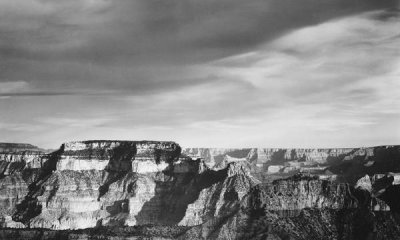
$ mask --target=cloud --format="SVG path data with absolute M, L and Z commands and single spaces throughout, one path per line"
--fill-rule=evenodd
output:
M 12 1 L 0 0 L 0 7 L 0 81 L 19 81 L 23 79 L 36 89 L 43 92 L 68 92 L 75 91 L 79 94 L 85 94 L 80 89 L 128 91 L 135 95 L 141 92 L 160 92 L 197 85 L 199 78 L 192 77 L 191 66 L 224 57 L 238 54 L 277 37 L 291 29 L 321 22 L 331 18 L 368 9 L 387 7 L 392 3 L 388 0 L 370 0 L 361 2 L 354 0 L 303 0 L 295 4 L 290 1 L 272 0 L 258 0 L 247 2 L 237 0 L 207 1 L 197 1 L 191 0 L 183 2 L 174 0 L 166 2 L 155 0 L 79 0 L 75 1 L 19 0 Z M 319 15 L 304 14 L 312 11 Z
M 197 71 L 206 74 L 211 72 L 220 79 L 225 79 L 224 84 L 214 84 L 193 90 L 180 96 L 168 98 L 165 104 L 179 107 L 171 112 L 185 113 L 182 117 L 167 120 L 168 124 L 172 121 L 179 122 L 179 128 L 189 132 L 197 130 L 196 139 L 201 142 L 211 141 L 215 144 L 239 142 L 244 135 L 250 135 L 254 138 L 245 140 L 260 145 L 260 141 L 270 146 L 327 146 L 365 145 L 373 143 L 396 142 L 400 135 L 392 134 L 400 129 L 395 120 L 400 116 L 399 50 L 398 39 L 400 19 L 396 14 L 383 18 L 388 12 L 378 11 L 337 19 L 320 24 L 292 31 L 250 52 L 222 59 L 198 66 Z M 241 83 L 248 83 L 251 88 L 246 88 L 234 82 L 229 82 L 232 78 Z M 206 136 L 219 136 L 215 142 Z M 369 131 L 374 132 L 375 136 L 364 134 Z M 154 109 L 163 109 L 162 104 Z M 225 133 L 227 138 L 221 137 Z
M 93 95 L 97 94 L 106 93 L 106 91 L 101 92 L 99 91 L 93 91 L 89 89 L 83 90 L 56 91 L 51 89 L 38 89 L 33 86 L 25 81 L 10 81 L 8 82 L 0 82 L 0 96 L 4 99 L 12 97 L 22 97 L 45 96 L 54 96 L 77 95 Z
M 16 81 L 12 82 L 0 82 L 0 95 L 5 94 L 13 93 L 17 91 L 25 90 L 28 86 L 27 82 L 21 81 Z
M 91 128 L 100 127 L 104 125 L 104 124 L 112 121 L 116 119 L 111 117 L 105 118 L 107 117 L 99 118 L 93 118 L 89 119 L 83 118 L 59 117 L 42 117 L 35 119 L 35 120 L 41 123 L 54 125 L 63 127 L 64 128 Z
M 15 132 L 34 132 L 39 131 L 45 129 L 42 127 L 34 124 L 16 123 L 8 123 L 0 122 L 0 130 Z
M 232 76 L 250 82 L 268 95 L 275 95 L 288 101 L 306 103 L 312 103 L 316 101 L 325 102 L 340 101 L 341 97 L 346 103 L 352 96 L 354 101 L 358 99 L 358 104 L 364 104 L 375 100 L 374 96 L 391 89 L 398 84 L 394 80 L 398 75 L 398 38 L 399 17 L 395 15 L 390 19 L 380 21 L 378 17 L 387 13 L 381 12 L 374 12 L 331 21 L 291 32 L 261 47 L 256 51 L 224 59 L 214 62 L 214 71 L 228 78 Z M 391 98 L 397 99 L 397 95 Z
M 20 126 L 35 126 L 40 130 L 29 136 L 16 126 L 4 125 L 0 132 L 5 139 L 31 141 L 35 144 L 56 147 L 61 141 L 96 138 L 176 140 L 186 146 L 310 146 L 353 146 L 397 142 L 400 135 L 398 124 L 399 109 L 399 21 L 398 14 L 390 11 L 378 11 L 363 13 L 363 11 L 392 7 L 391 1 L 305 0 L 298 2 L 277 0 L 261 1 L 162 1 L 151 0 L 141 1 L 86 0 L 70 1 L 0 1 L 0 109 L 4 123 L 14 123 Z

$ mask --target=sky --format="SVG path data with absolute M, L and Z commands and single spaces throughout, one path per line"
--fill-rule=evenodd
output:
M 400 3 L 392 0 L 167 0 L 0 0 L 0 142 L 25 142 L 48 148 L 56 148 L 63 142 L 75 140 L 104 139 L 139 140 L 174 140 L 184 147 L 279 147 L 318 148 L 353 147 L 400 144 Z

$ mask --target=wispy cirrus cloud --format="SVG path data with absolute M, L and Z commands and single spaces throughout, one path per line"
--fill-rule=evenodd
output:
M 64 140 L 99 138 L 130 139 L 158 139 L 175 140 L 187 146 L 258 146 L 305 147 L 350 146 L 393 143 L 399 141 L 400 132 L 398 124 L 399 109 L 399 18 L 397 12 L 384 10 L 369 12 L 364 11 L 395 7 L 393 0 L 369 0 L 360 2 L 355 0 L 302 0 L 297 2 L 277 0 L 259 1 L 174 1 L 163 2 L 150 0 L 142 1 L 86 0 L 70 1 L 22 0 L 0 1 L 0 100 L 1 122 L 15 125 L 3 125 L 0 132 L 5 140 L 31 140 L 36 144 L 54 147 Z M 30 124 L 37 126 L 28 138 L 22 128 Z
M 78 90 L 91 88 L 100 92 L 107 90 L 125 91 L 129 94 L 137 94 L 144 91 L 165 92 L 167 86 L 182 88 L 197 84 L 202 78 L 192 81 L 191 66 L 220 58 L 245 52 L 292 29 L 321 22 L 331 18 L 365 10 L 392 6 L 391 0 L 367 0 L 362 2 L 355 0 L 303 0 L 295 4 L 289 1 L 273 0 L 259 0 L 247 2 L 236 0 L 210 1 L 176 1 L 162 2 L 155 0 L 123 1 L 107 0 L 79 0 L 75 1 L 17 0 L 13 1 L 1 0 L 0 5 L 0 81 L 19 81 L 23 79 L 40 92 L 75 92 L 84 94 Z M 305 12 L 314 12 L 319 14 L 305 14 Z
M 87 119 L 88 118 L 78 118 L 80 117 L 72 118 L 67 116 L 63 117 L 59 116 L 60 117 L 44 117 L 35 119 L 35 121 L 48 125 L 53 125 L 65 128 L 93 128 L 100 127 L 109 122 L 115 121 L 117 119 L 115 118 L 109 117 L 105 117 L 99 118 L 99 117 Z
M 26 132 L 29 134 L 33 133 L 31 132 L 36 132 L 44 129 L 43 127 L 33 123 L 29 124 L 30 123 L 8 123 L 0 122 L 0 130 L 6 131 L 17 132 Z
M 301 105 L 324 103 L 328 106 L 342 108 L 363 109 L 367 108 L 376 113 L 393 111 L 400 104 L 399 93 L 399 55 L 400 51 L 399 42 L 399 33 L 400 19 L 398 13 L 378 12 L 372 12 L 331 21 L 291 32 L 249 53 L 227 58 L 211 63 L 209 67 L 217 74 L 226 78 L 234 77 L 250 83 L 256 86 L 257 91 L 261 91 L 278 101 L 288 104 Z
M 24 81 L 9 81 L 7 82 L 0 82 L 0 94 L 5 94 L 19 92 L 22 90 L 26 90 L 27 86 L 28 88 L 28 83 Z

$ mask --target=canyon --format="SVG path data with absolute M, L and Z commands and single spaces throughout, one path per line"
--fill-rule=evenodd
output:
M 257 148 L 229 149 L 205 148 L 182 148 L 178 143 L 162 141 L 120 141 L 95 140 L 63 143 L 58 150 L 49 151 L 27 144 L 0 143 L 0 239 L 226 239 L 400 239 L 400 205 L 397 200 L 400 195 L 400 146 L 383 146 L 363 148 L 325 149 L 279 149 Z

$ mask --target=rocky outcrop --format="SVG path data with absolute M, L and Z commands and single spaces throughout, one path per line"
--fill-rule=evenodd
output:
M 24 226 L 23 224 L 14 222 L 11 217 L 14 212 L 15 212 L 17 204 L 20 204 L 24 198 L 28 193 L 28 185 L 23 179 L 20 173 L 16 173 L 5 177 L 0 180 L 0 227 L 15 227 L 19 228 Z
M 375 199 L 377 204 L 386 209 L 397 213 L 400 212 L 400 204 L 397 197 L 400 193 L 399 174 L 397 173 L 389 173 L 385 174 L 375 174 L 371 176 L 366 175 L 358 180 L 355 186 L 357 188 L 366 191 Z
M 36 178 L 42 167 L 48 159 L 47 154 L 40 149 L 30 144 L 20 144 L 0 143 L 0 226 L 5 227 L 12 227 L 16 228 L 25 227 L 22 223 L 13 221 L 12 216 L 16 210 L 17 205 L 21 203 L 29 192 L 28 187 Z
M 177 160 L 180 155 L 181 150 L 179 145 L 173 142 L 140 141 L 136 142 L 130 141 L 86 141 L 82 142 L 74 142 L 66 143 L 61 146 L 61 155 L 57 162 L 56 170 L 92 170 L 128 171 L 132 169 L 132 164 L 134 164 L 137 171 L 141 171 L 142 169 L 137 169 L 137 166 L 142 167 L 148 166 L 154 163 L 158 165 L 162 162 L 168 163 L 170 161 Z M 146 161 L 146 164 L 140 164 L 140 162 Z M 149 170 L 143 169 L 143 171 L 147 171 Z
M 373 197 L 377 198 L 377 202 L 383 202 L 390 207 L 392 212 L 400 213 L 400 203 L 398 200 L 398 195 L 400 195 L 399 173 L 388 173 L 386 174 L 375 174 L 371 176 L 367 175 L 364 177 L 358 180 L 357 185 L 363 185 L 365 190 L 369 192 Z
M 270 239 L 278 240 L 285 239 L 307 240 L 310 239 L 320 240 L 329 239 L 352 239 L 356 240 L 381 239 L 399 239 L 400 229 L 400 224 L 399 219 L 389 212 L 378 212 L 374 213 L 360 209 L 337 210 L 333 209 L 303 209 L 296 217 L 286 216 L 283 217 L 270 212 L 260 217 L 246 215 L 243 213 L 236 215 L 217 228 L 218 229 L 224 229 L 224 231 L 206 231 L 205 228 L 198 227 L 189 230 L 179 239 L 190 239 L 190 235 L 195 235 L 201 229 L 203 234 L 208 237 L 203 239 Z
M 211 168 L 217 167 L 226 157 L 241 159 L 245 159 L 252 164 L 252 172 L 263 172 L 267 170 L 269 166 L 288 166 L 299 169 L 316 166 L 332 167 L 330 170 L 336 173 L 343 173 L 350 170 L 348 165 L 356 164 L 361 170 L 356 174 L 362 174 L 369 169 L 373 171 L 387 172 L 394 168 L 400 171 L 400 146 L 382 146 L 380 147 L 358 148 L 317 149 L 299 149 L 257 148 L 234 149 L 198 148 L 189 148 L 183 149 L 183 154 L 195 159 L 202 158 L 207 164 Z M 270 173 L 276 173 L 275 170 Z M 310 168 L 309 172 L 314 169 Z
M 143 180 L 143 173 L 153 174 L 160 173 L 175 162 L 179 160 L 180 148 L 178 144 L 171 142 L 144 141 L 140 142 L 118 141 L 86 141 L 84 142 L 74 142 L 63 144 L 61 148 L 50 156 L 46 166 L 41 169 L 40 177 L 31 184 L 29 193 L 20 206 L 23 210 L 14 214 L 13 219 L 32 227 L 59 229 L 71 229 L 91 227 L 101 224 L 111 222 L 121 216 L 114 216 L 124 212 L 130 197 L 136 194 L 132 184 L 137 183 Z M 147 182 L 142 185 L 151 186 L 151 183 Z M 120 189 L 121 184 L 125 184 L 123 189 Z
M 220 148 L 185 148 L 182 150 L 182 154 L 194 159 L 202 158 L 209 168 L 221 168 L 220 165 L 227 157 L 233 159 L 245 159 L 250 162 L 251 162 L 257 159 L 257 149 L 251 148 L 238 149 Z
M 115 227 L 111 228 L 99 227 L 95 229 L 67 230 L 34 229 L 0 229 L 0 239 L 25 240 L 29 240 L 33 239 L 38 240 L 53 240 L 57 239 L 80 240 L 171 240 L 176 239 L 187 231 L 188 227 L 181 227 L 177 226 L 173 227 L 169 226 L 148 226 L 120 227 Z
M 209 169 L 202 160 L 194 160 L 180 156 L 180 146 L 171 142 L 147 142 L 88 141 L 63 144 L 60 149 L 50 156 L 38 179 L 31 184 L 29 192 L 23 201 L 17 203 L 17 212 L 13 214 L 13 220 L 21 222 L 30 228 L 67 229 L 76 229 L 100 226 L 127 226 L 151 224 L 168 225 L 181 225 L 185 226 L 199 224 L 208 219 L 217 216 L 238 205 L 250 188 L 259 182 L 250 175 L 251 165 L 246 161 L 225 161 L 220 170 Z
M 224 171 L 226 172 L 226 178 L 222 181 L 216 183 L 207 188 L 204 188 L 200 193 L 196 201 L 188 206 L 184 218 L 179 223 L 179 225 L 186 226 L 192 226 L 201 224 L 209 219 L 228 215 L 239 208 L 241 202 L 251 188 L 261 183 L 250 175 L 250 165 L 245 161 L 230 163 Z
M 397 173 L 368 175 L 364 174 L 365 169 L 384 169 L 386 163 L 393 167 L 397 167 L 398 147 L 386 147 L 349 149 L 183 149 L 175 142 L 143 141 L 97 141 L 68 142 L 61 145 L 60 149 L 49 154 L 38 151 L 20 151 L 3 153 L 0 182 L 0 227 L 15 228 L 34 228 L 32 235 L 44 239 L 44 235 L 50 236 L 83 238 L 87 236 L 98 236 L 96 232 L 119 235 L 113 230 L 129 235 L 189 239 L 309 239 L 321 239 L 328 234 L 335 239 L 355 239 L 352 234 L 359 228 L 377 229 L 389 236 L 377 221 L 380 216 L 389 218 L 400 211 L 396 198 L 398 192 Z M 350 171 L 343 165 L 362 166 L 364 170 L 354 175 L 354 182 L 346 182 Z M 5 236 L 17 239 L 15 230 L 0 230 L 0 237 Z M 396 220 L 386 220 L 387 227 L 396 233 Z M 28 230 L 24 230 L 21 239 L 29 238 Z M 162 229 L 168 229 L 175 234 L 164 234 Z M 358 226 L 355 220 L 359 217 L 364 218 Z M 158 234 L 145 234 L 150 229 Z M 92 231 L 79 229 L 97 229 Z
M 380 174 L 384 174 L 390 172 L 396 173 L 400 172 L 400 146 L 381 146 L 379 147 L 374 147 L 362 149 L 358 150 L 346 157 L 341 161 L 338 164 L 329 166 L 328 170 L 333 173 L 342 175 L 346 176 L 348 182 L 356 182 L 360 177 L 365 176 L 365 174 L 371 175 Z
M 351 154 L 355 150 L 346 148 L 340 149 L 272 149 L 262 148 L 257 150 L 258 156 L 258 162 L 263 163 L 269 163 L 274 164 L 283 163 L 289 161 L 293 161 L 297 160 L 301 162 L 308 162 L 316 164 L 325 164 L 338 158 L 342 158 L 346 155 Z
M 185 219 L 193 221 L 192 212 L 196 212 L 197 222 L 202 223 L 203 220 L 222 212 L 234 204 L 239 204 L 240 199 L 246 194 L 248 189 L 257 180 L 249 179 L 245 181 L 248 177 L 244 175 L 238 176 L 243 172 L 240 167 L 230 166 L 226 169 L 221 171 L 207 170 L 199 173 L 200 161 L 191 161 L 191 168 L 186 168 L 189 172 L 182 172 L 182 168 L 177 167 L 177 172 L 174 167 L 183 163 L 177 163 L 163 172 L 143 173 L 129 172 L 108 185 L 107 189 L 104 194 L 100 193 L 102 184 L 107 180 L 110 173 L 95 170 L 85 171 L 55 171 L 40 187 L 45 190 L 36 196 L 37 206 L 41 206 L 41 213 L 30 220 L 26 223 L 31 227 L 58 229 L 72 229 L 102 226 L 127 226 L 151 224 L 168 225 L 175 225 L 182 222 L 184 226 L 190 225 Z M 201 212 L 205 210 L 204 206 L 195 203 L 205 195 L 211 194 L 208 199 L 207 211 Z M 226 192 L 226 198 L 221 198 L 221 192 Z
M 46 160 L 47 162 L 46 153 L 42 150 L 35 146 L 29 144 L 7 143 L 0 143 L 0 177 L 10 175 L 15 172 L 21 172 L 24 168 L 36 169 L 40 169 L 43 165 Z
M 298 161 L 310 164 L 326 164 L 330 162 L 339 160 L 350 159 L 355 156 L 369 154 L 371 149 L 326 149 L 294 149 L 264 148 L 231 149 L 203 148 L 188 148 L 183 149 L 183 153 L 193 158 L 203 158 L 211 168 L 212 167 L 220 162 L 227 156 L 234 158 L 245 158 L 250 162 L 254 162 L 258 167 L 262 167 L 265 165 L 277 165 L 292 161 Z
M 40 169 L 48 159 L 46 153 L 36 152 L 21 152 L 19 153 L 0 153 L 0 177 L 10 175 L 16 172 L 21 172 L 25 169 Z
M 30 144 L 22 143 L 0 143 L 0 153 L 8 153 L 27 152 L 44 152 L 44 150 L 39 148 L 36 146 Z
M 393 239 L 400 231 L 398 219 L 394 218 L 391 212 L 372 208 L 372 204 L 375 200 L 370 198 L 367 203 L 363 190 L 358 190 L 345 183 L 337 183 L 306 176 L 299 175 L 275 181 L 270 185 L 257 185 L 251 189 L 250 193 L 244 197 L 239 208 L 224 216 L 218 216 L 191 228 L 178 239 L 305 239 L 368 239 L 371 235 L 375 239 Z
M 365 175 L 365 176 L 359 179 L 355 185 L 356 188 L 365 190 L 371 192 L 372 192 L 372 182 L 369 176 L 367 175 Z
M 352 193 L 350 186 L 346 184 L 337 183 L 321 180 L 315 177 L 304 177 L 300 175 L 295 176 L 287 179 L 282 179 L 274 181 L 272 185 L 262 186 L 253 189 L 250 201 L 252 202 L 251 205 L 257 204 L 259 208 L 261 208 L 267 211 L 289 211 L 297 212 L 302 209 L 307 208 L 321 208 L 338 209 L 357 208 L 358 204 L 357 200 Z

